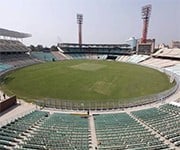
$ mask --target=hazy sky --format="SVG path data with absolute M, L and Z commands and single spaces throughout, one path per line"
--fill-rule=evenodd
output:
M 148 38 L 156 38 L 157 44 L 162 43 L 170 44 L 172 40 L 180 40 L 180 0 L 0 0 L 0 9 L 1 11 L 0 16 L 1 24 L 0 28 L 4 28 L 22 32 L 32 33 L 32 38 L 23 39 L 26 45 L 35 44 L 33 45 L 42 44 L 47 46 L 61 42 L 78 42 L 77 33 L 77 28 L 76 13 L 82 13 L 84 17 L 83 24 L 83 43 L 124 43 L 128 38 L 133 36 L 137 38 L 141 38 L 142 30 L 141 7 L 147 4 L 152 4 L 152 11 L 149 26 Z

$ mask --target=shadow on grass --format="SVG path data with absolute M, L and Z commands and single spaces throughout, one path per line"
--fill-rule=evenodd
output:
M 3 84 L 7 84 L 13 80 L 14 80 L 14 77 L 10 77 L 4 76 L 6 77 L 0 78 L 0 83 Z

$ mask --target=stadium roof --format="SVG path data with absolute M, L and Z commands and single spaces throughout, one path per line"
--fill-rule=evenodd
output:
M 127 48 L 131 45 L 127 44 L 81 44 L 81 47 L 84 48 L 116 48 L 114 47 L 121 48 L 126 47 Z M 75 43 L 59 43 L 59 45 L 58 43 L 59 47 L 64 47 L 75 48 L 79 48 L 79 44 Z
M 3 36 L 17 38 L 25 38 L 33 36 L 32 35 L 27 33 L 20 33 L 22 32 L 13 31 L 5 29 L 0 28 L 0 36 Z

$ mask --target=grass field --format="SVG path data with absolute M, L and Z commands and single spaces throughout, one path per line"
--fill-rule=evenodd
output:
M 164 74 L 156 70 L 148 68 L 141 66 L 123 63 L 108 61 L 77 60 L 67 60 L 69 61 L 54 62 L 46 63 L 32 66 L 21 69 L 9 74 L 2 79 L 1 86 L 3 90 L 9 93 L 14 94 L 21 98 L 28 100 L 49 98 L 58 99 L 64 99 L 82 101 L 80 100 L 102 101 L 106 102 L 111 100 L 129 98 L 143 96 L 161 92 L 172 87 L 174 85 L 169 82 L 169 78 Z

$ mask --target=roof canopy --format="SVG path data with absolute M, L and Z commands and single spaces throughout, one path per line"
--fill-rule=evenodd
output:
M 22 33 L 15 31 L 13 31 L 5 29 L 0 28 L 0 36 L 3 36 L 17 38 L 25 38 L 33 36 L 32 35 L 27 33 Z
M 84 48 L 116 48 L 114 47 L 121 48 L 125 48 L 123 47 L 127 48 L 131 45 L 128 44 L 81 44 L 81 47 Z M 58 46 L 61 47 L 78 48 L 79 48 L 80 45 L 76 43 L 59 43 Z

